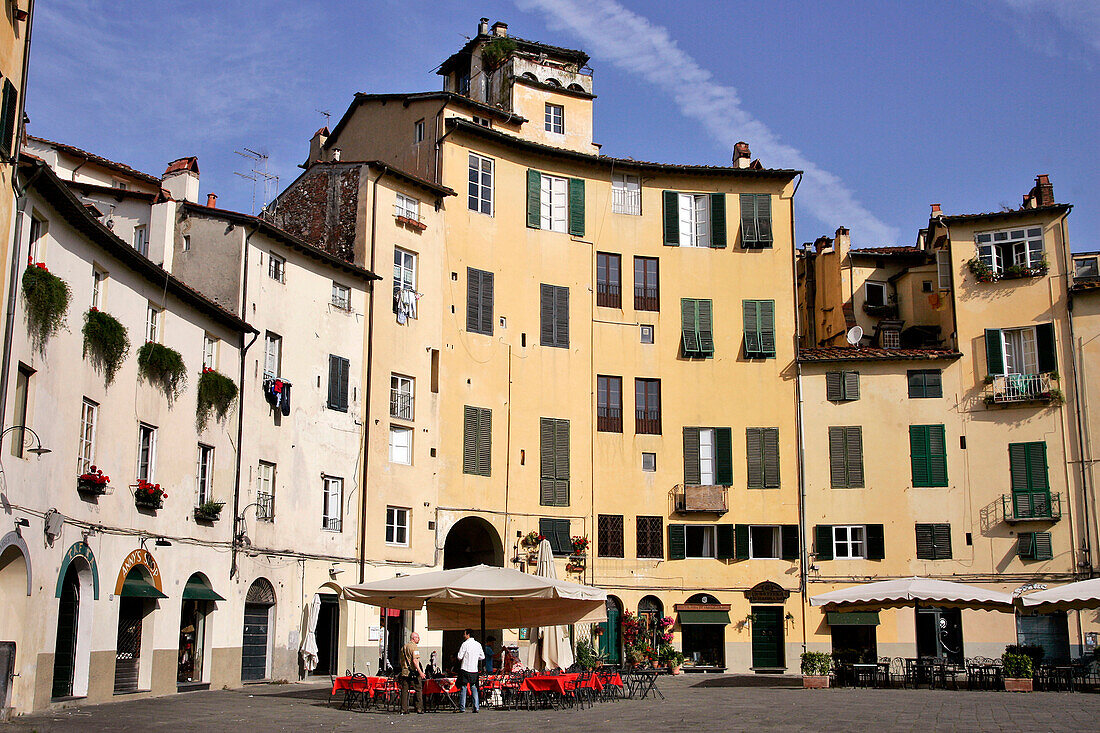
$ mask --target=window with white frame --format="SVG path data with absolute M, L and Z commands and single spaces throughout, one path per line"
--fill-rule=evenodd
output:
M 641 215 L 641 199 L 640 180 L 639 176 L 620 173 L 612 173 L 612 209 L 614 214 Z
M 388 506 L 386 516 L 385 541 L 388 545 L 408 546 L 409 509 L 397 507 Z
M 412 252 L 395 247 L 394 254 L 394 296 L 393 309 L 396 314 L 402 314 L 408 318 L 416 318 L 416 308 L 417 298 L 416 283 L 417 255 Z M 399 316 L 398 322 L 404 323 Z
M 425 135 L 425 122 L 422 118 L 414 123 L 414 144 L 418 144 L 424 141 Z
M 685 558 L 716 558 L 715 526 L 711 525 L 685 525 Z
M 395 198 L 395 216 L 401 217 L 405 217 L 414 221 L 419 221 L 419 201 L 412 197 L 407 196 L 401 193 L 396 193 Z
M 710 194 L 693 194 L 679 193 L 678 197 L 679 207 L 679 239 L 680 246 L 689 247 L 711 247 Z
M 78 475 L 87 474 L 95 463 L 96 434 L 98 411 L 98 404 L 91 400 L 84 398 L 82 402 L 78 459 Z
M 91 308 L 95 309 L 99 309 L 103 299 L 103 290 L 107 274 L 93 265 L 93 274 Z
M 656 472 L 656 452 L 642 452 L 642 472 Z
M 564 134 L 564 106 L 550 103 L 546 103 L 544 116 L 545 128 L 546 131 L 558 134 Z
M 342 508 L 343 479 L 338 477 L 325 476 L 323 482 L 324 486 L 322 528 L 329 531 L 342 532 Z
M 489 215 L 493 215 L 493 186 L 494 164 L 493 159 L 470 152 L 469 157 L 469 171 L 468 208 L 473 211 Z
M 472 121 L 476 124 L 488 128 L 492 128 L 492 122 L 490 119 L 482 117 L 476 115 L 472 115 Z
M 212 500 L 212 492 L 214 457 L 214 447 L 199 443 L 198 448 L 196 475 L 198 494 L 198 505 L 200 506 Z
M 838 559 L 858 559 L 866 557 L 866 534 L 865 527 L 861 525 L 833 525 L 833 541 L 834 557 Z
M 413 432 L 412 428 L 400 426 L 390 425 L 389 452 L 390 462 L 403 465 L 411 465 L 412 461 L 412 442 Z
M 950 253 L 945 250 L 936 250 L 936 258 L 938 285 L 939 289 L 944 290 L 951 288 L 951 268 Z
M 979 257 L 982 262 L 992 268 L 994 274 L 1002 274 L 1007 267 L 1014 266 L 1025 268 L 1036 268 L 1040 266 L 1044 258 L 1042 227 L 1027 228 L 980 233 L 976 237 Z
M 781 557 L 781 549 L 780 528 L 776 526 L 754 526 L 749 526 L 749 559 L 777 559 Z
M 715 474 L 716 459 L 715 448 L 715 430 L 711 428 L 699 428 L 699 450 L 700 486 L 716 485 Z
M 144 226 L 135 226 L 133 234 L 133 241 L 134 249 L 143 256 L 148 257 L 149 252 L 147 228 Z
M 883 306 L 887 304 L 887 288 L 886 283 L 875 281 L 867 281 L 865 284 L 865 303 L 869 306 Z
M 274 504 L 276 484 L 276 464 L 260 460 L 257 467 L 257 492 L 256 496 L 257 510 L 256 516 L 258 520 L 270 522 L 274 520 Z
M 334 307 L 346 311 L 351 311 L 351 287 L 335 282 L 332 283 L 331 302 Z
M 285 283 L 285 268 L 286 264 L 285 259 L 273 253 L 268 253 L 268 274 L 270 278 L 281 283 Z
M 160 335 L 160 322 L 161 310 L 149 302 L 147 309 L 146 332 L 146 342 L 157 343 Z
M 1034 326 L 1015 329 L 1006 329 L 1002 330 L 1004 362 L 1006 374 L 1026 375 L 1038 374 L 1038 350 L 1036 332 Z
M 567 225 L 568 205 L 568 181 L 564 178 L 542 175 L 540 200 L 541 206 L 541 229 L 565 233 Z
M 407 420 L 413 420 L 414 382 L 413 378 L 397 374 L 391 374 L 390 411 L 390 416 L 396 418 Z
M 33 215 L 30 218 L 29 235 L 28 264 L 34 264 L 41 261 L 42 241 L 48 226 L 44 220 Z
M 203 349 L 203 368 L 213 370 L 217 369 L 217 354 L 218 340 L 209 334 L 204 334 Z
M 265 339 L 264 378 L 272 378 L 280 376 L 281 364 L 281 350 L 282 340 L 280 336 L 271 332 L 266 332 Z
M 152 482 L 155 472 L 157 427 L 140 422 L 139 427 L 139 441 L 138 452 L 137 479 Z

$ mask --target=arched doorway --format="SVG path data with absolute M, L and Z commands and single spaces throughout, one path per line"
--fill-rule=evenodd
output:
M 725 631 L 729 622 L 728 605 L 719 603 L 716 597 L 707 593 L 699 593 L 690 597 L 685 604 L 678 605 L 681 631 L 682 651 L 686 658 L 689 667 L 697 671 L 706 670 L 722 670 L 726 669 L 725 652 Z
M 445 541 L 443 565 L 445 569 L 463 568 L 481 564 L 499 567 L 504 567 L 504 553 L 503 544 L 499 534 L 494 526 L 481 517 L 469 516 L 458 521 L 449 530 Z M 462 642 L 462 631 L 444 631 L 441 663 L 446 670 L 450 668 Z M 485 633 L 494 635 L 497 639 L 501 638 L 500 631 L 487 629 Z
M 663 604 L 660 599 L 651 595 L 643 597 L 639 602 L 638 611 L 638 618 L 644 630 L 645 638 L 654 651 L 660 646 L 657 640 L 658 626 L 658 621 L 663 618 Z
M 27 678 L 12 676 L 17 672 L 16 665 L 23 657 L 33 658 L 28 649 L 23 649 L 25 624 L 28 617 L 28 597 L 30 593 L 30 565 L 23 541 L 13 532 L 4 537 L 0 545 L 0 598 L 4 598 L 4 611 L 0 615 L 0 706 L 7 708 L 11 706 L 12 684 Z
M 158 589 L 147 564 L 134 564 L 127 572 L 118 590 L 119 610 L 116 643 L 116 655 L 114 689 L 115 693 L 136 691 L 143 686 L 147 688 L 151 680 L 151 670 L 142 668 L 141 661 L 142 654 L 151 652 L 151 634 L 145 633 L 146 620 L 156 608 L 156 600 L 168 597 Z
M 346 632 L 343 621 L 346 610 L 346 602 L 340 599 L 340 587 L 328 582 L 317 591 L 320 603 L 316 626 L 313 630 L 317 647 L 318 662 L 311 674 L 328 676 L 340 673 L 340 656 L 346 642 Z
M 242 681 L 253 681 L 267 679 L 270 675 L 270 659 L 271 629 L 276 599 L 274 588 L 266 578 L 257 578 L 250 587 L 245 598 L 242 650 Z
M 608 664 L 619 664 L 621 660 L 621 628 L 620 621 L 622 613 L 622 603 L 616 596 L 608 595 L 606 602 L 607 621 L 597 624 L 600 631 L 598 645 L 599 652 Z
M 208 618 L 214 608 L 214 601 L 226 600 L 215 592 L 204 574 L 197 572 L 190 576 L 182 593 L 180 628 L 178 648 L 177 681 L 178 685 L 198 684 L 207 679 L 205 674 L 207 643 L 210 631 Z

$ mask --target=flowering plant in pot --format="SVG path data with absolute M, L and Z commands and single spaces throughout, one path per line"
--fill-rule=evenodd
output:
M 527 547 L 536 547 L 544 538 L 542 535 L 535 531 L 530 531 L 522 540 L 522 544 Z
M 571 538 L 572 549 L 574 554 L 579 555 L 585 554 L 589 544 L 589 538 L 586 536 L 575 536 Z
M 91 465 L 88 471 L 78 476 L 78 483 L 77 487 L 79 492 L 96 495 L 102 495 L 106 493 L 110 480 L 109 476 L 104 475 L 95 465 Z
M 136 505 L 149 508 L 157 509 L 161 508 L 164 499 L 167 498 L 167 494 L 159 484 L 150 482 L 140 478 L 137 483 L 133 486 Z

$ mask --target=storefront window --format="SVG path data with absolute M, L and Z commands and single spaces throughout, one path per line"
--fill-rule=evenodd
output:
M 208 601 L 194 600 L 184 600 L 182 607 L 180 633 L 179 637 L 177 683 L 182 684 L 202 682 L 203 652 L 205 640 L 205 626 Z

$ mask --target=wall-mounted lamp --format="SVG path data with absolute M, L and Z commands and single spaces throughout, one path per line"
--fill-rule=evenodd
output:
M 169 547 L 173 544 L 168 540 L 164 538 L 157 538 L 155 541 L 155 546 L 160 547 Z
M 51 449 L 43 447 L 39 436 L 34 430 L 24 425 L 12 425 L 0 432 L 0 443 L 4 435 L 14 430 L 20 429 L 32 435 L 37 443 L 36 447 L 27 449 L 27 452 L 40 456 L 52 452 Z
M 29 529 L 30 524 L 28 519 L 21 517 L 16 519 L 14 523 L 16 527 L 28 527 Z

